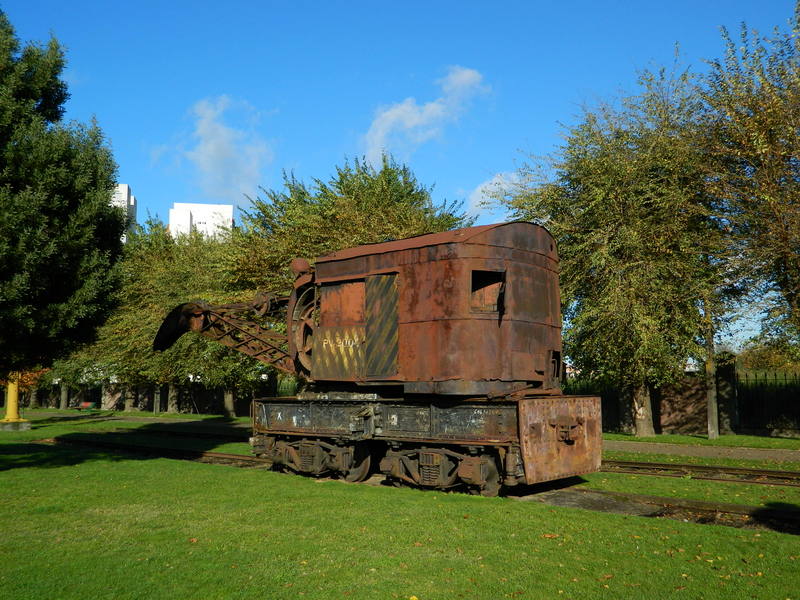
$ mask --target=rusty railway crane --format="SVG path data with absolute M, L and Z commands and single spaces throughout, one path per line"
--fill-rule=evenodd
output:
M 316 259 L 313 266 L 301 258 L 291 262 L 296 279 L 289 297 L 261 293 L 250 303 L 210 306 L 198 302 L 179 305 L 167 316 L 154 341 L 154 349 L 163 350 L 190 329 L 309 382 L 295 397 L 260 398 L 252 401 L 253 453 L 271 459 L 276 466 L 311 475 L 336 474 L 357 482 L 378 470 L 394 482 L 441 489 L 464 486 L 476 493 L 495 496 L 502 486 L 536 483 L 596 471 L 600 466 L 601 432 L 599 397 L 563 395 L 559 386 L 563 372 L 557 250 L 553 238 L 544 228 L 524 221 L 462 229 L 346 249 Z M 286 334 L 271 328 L 276 318 L 285 318 Z

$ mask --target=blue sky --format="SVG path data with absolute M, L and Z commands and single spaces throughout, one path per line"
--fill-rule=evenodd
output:
M 795 4 L 790 0 L 743 1 L 601 2 L 264 2 L 110 2 L 30 0 L 0 1 L 21 40 L 46 41 L 52 32 L 67 49 L 66 79 L 71 91 L 66 118 L 87 121 L 94 115 L 110 141 L 119 167 L 119 181 L 130 184 L 138 200 L 140 222 L 149 214 L 165 219 L 172 202 L 222 202 L 244 207 L 260 187 L 280 187 L 282 170 L 291 171 L 300 179 L 327 178 L 346 157 L 378 156 L 383 148 L 410 166 L 422 183 L 434 186 L 435 200 L 463 200 L 468 208 L 480 195 L 481 185 L 518 168 L 528 154 L 545 155 L 558 147 L 563 126 L 576 122 L 582 107 L 634 89 L 637 69 L 673 62 L 675 44 L 679 42 L 683 60 L 695 70 L 703 70 L 703 59 L 721 56 L 720 25 L 736 31 L 742 21 L 764 33 L 787 23 Z M 480 223 L 503 220 L 502 212 L 481 211 Z

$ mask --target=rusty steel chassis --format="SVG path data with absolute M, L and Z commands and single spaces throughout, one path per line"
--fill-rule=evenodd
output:
M 351 442 L 337 438 L 312 437 L 296 434 L 256 433 L 250 441 L 256 457 L 268 459 L 277 467 L 284 467 L 296 472 L 317 476 L 337 474 L 352 482 L 364 481 L 376 472 L 374 465 L 378 461 L 378 471 L 394 482 L 403 482 L 416 486 L 443 489 L 466 486 L 470 492 L 493 496 L 498 494 L 501 484 L 511 486 L 522 482 L 522 473 L 513 476 L 511 469 L 503 469 L 505 475 L 501 483 L 498 461 L 504 464 L 519 462 L 519 448 L 512 446 L 485 447 L 471 444 L 467 447 L 435 445 L 442 442 L 431 441 L 417 446 L 417 440 L 382 440 Z
M 252 405 L 253 436 L 250 440 L 254 455 L 270 460 L 275 467 L 315 476 L 338 475 L 351 482 L 363 481 L 378 471 L 397 485 L 403 484 L 436 489 L 465 488 L 472 493 L 495 497 L 502 486 L 513 486 L 525 482 L 522 458 L 518 441 L 489 441 L 474 439 L 449 439 L 417 438 L 383 435 L 379 432 L 330 432 L 292 431 L 269 429 L 259 425 L 257 415 L 258 405 L 267 405 L 272 401 L 282 404 L 291 399 L 283 398 L 257 399 Z

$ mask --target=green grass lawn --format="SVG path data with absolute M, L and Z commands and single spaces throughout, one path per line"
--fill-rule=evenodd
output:
M 683 445 L 695 445 L 729 447 L 743 447 L 800 450 L 800 438 L 791 438 L 745 435 L 721 435 L 717 440 L 710 440 L 703 436 L 697 435 L 680 435 L 666 434 L 649 437 L 638 437 L 629 434 L 603 433 L 603 440 L 678 444 Z
M 768 531 L 757 531 L 596 513 L 515 500 L 348 484 L 256 470 L 119 455 L 109 451 L 37 444 L 25 433 L 4 433 L 0 438 L 0 596 L 13 599 L 158 598 L 226 599 L 231 598 L 485 599 L 508 598 L 752 598 L 779 599 L 800 597 L 800 544 L 797 536 Z M 60 429 L 64 434 L 86 431 L 90 424 L 42 424 L 39 436 Z M 648 493 L 642 477 L 625 476 L 635 492 Z M 609 485 L 611 473 L 587 477 L 590 485 Z M 679 486 L 702 482 L 667 481 Z M 772 488 L 757 488 L 768 496 Z
M 215 415 L 191 413 L 173 413 L 161 412 L 156 414 L 151 411 L 141 411 L 137 410 L 127 411 L 99 410 L 101 409 L 88 410 L 47 408 L 32 409 L 22 408 L 20 413 L 23 418 L 34 420 L 53 415 L 62 416 L 79 416 L 84 415 L 110 417 L 114 416 L 159 419 L 192 420 L 217 420 L 224 419 L 228 421 L 249 422 L 250 418 L 246 416 L 231 418 Z M 4 414 L 4 409 L 0 408 L 0 414 Z
M 618 451 L 603 449 L 603 460 L 610 460 L 683 464 L 711 465 L 735 467 L 792 471 L 800 472 L 800 462 L 773 460 L 755 460 L 721 457 L 702 457 Z
M 109 411 L 80 412 L 71 410 L 54 412 L 33 411 L 25 417 L 31 422 L 31 430 L 10 434 L 21 440 L 34 440 L 61 435 L 81 432 L 85 433 L 106 432 L 117 430 L 137 430 L 144 433 L 149 432 L 156 434 L 160 431 L 214 431 L 222 433 L 244 423 L 249 423 L 249 418 L 230 419 L 220 416 L 207 416 L 202 419 L 186 419 L 182 418 L 163 422 L 159 419 L 140 419 L 128 421 L 117 418 L 120 414 Z M 242 432 L 241 428 L 233 431 Z
M 720 482 L 706 481 L 689 477 L 678 478 L 614 473 L 593 473 L 581 477 L 586 481 L 577 487 L 627 493 L 632 493 L 666 497 L 767 507 L 780 504 L 800 511 L 800 487 L 754 485 L 732 482 Z

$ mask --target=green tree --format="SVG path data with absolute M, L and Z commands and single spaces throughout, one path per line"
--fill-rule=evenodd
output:
M 787 32 L 776 30 L 771 38 L 763 38 L 743 24 L 738 41 L 733 39 L 727 30 L 722 30 L 726 51 L 723 59 L 710 61 L 711 69 L 700 92 L 709 110 L 704 124 L 703 151 L 707 158 L 707 183 L 710 193 L 725 201 L 730 226 L 745 244 L 742 254 L 752 272 L 764 286 L 768 298 L 779 299 L 770 316 L 770 325 L 774 325 L 776 316 L 782 317 L 794 332 L 800 331 L 800 134 L 800 3 Z
M 250 298 L 247 293 L 232 293 L 224 286 L 227 279 L 224 258 L 228 241 L 226 237 L 210 238 L 194 233 L 173 238 L 162 223 L 150 220 L 145 227 L 138 227 L 129 235 L 121 265 L 122 279 L 119 294 L 120 304 L 99 331 L 97 340 L 66 359 L 55 363 L 51 377 L 59 377 L 74 383 L 81 381 L 96 384 L 114 381 L 122 385 L 167 384 L 174 386 L 187 385 L 190 380 L 202 382 L 206 387 L 245 388 L 258 382 L 268 369 L 243 355 L 200 336 L 184 336 L 171 348 L 164 352 L 154 353 L 151 348 L 156 332 L 167 313 L 177 305 L 193 299 L 201 299 L 211 304 L 220 304 Z M 169 409 L 177 410 L 173 403 Z
M 566 322 L 565 347 L 567 355 L 583 373 L 601 375 L 617 381 L 631 395 L 636 435 L 654 434 L 649 388 L 670 380 L 681 371 L 689 355 L 713 354 L 714 322 L 721 310 L 724 241 L 721 237 L 722 226 L 703 187 L 704 171 L 696 143 L 696 124 L 701 111 L 690 75 L 670 76 L 663 72 L 655 74 L 646 71 L 640 79 L 641 93 L 623 99 L 618 105 L 586 110 L 580 123 L 567 131 L 565 145 L 546 163 L 538 161 L 520 171 L 520 184 L 502 200 L 517 217 L 537 221 L 548 227 L 558 241 L 561 260 L 561 282 Z M 711 349 L 702 352 L 703 332 L 710 333 Z
M 109 206 L 117 167 L 97 125 L 64 124 L 60 122 L 68 94 L 60 75 L 64 66 L 63 50 L 54 38 L 45 47 L 29 43 L 22 48 L 6 15 L 0 12 L 0 187 L 0 375 L 50 361 L 91 338 L 113 306 L 116 283 L 114 266 L 121 252 L 120 237 L 125 227 L 122 211 Z
M 313 258 L 347 247 L 469 226 L 473 221 L 464 214 L 459 203 L 433 204 L 431 190 L 420 184 L 407 166 L 400 165 L 385 155 L 378 169 L 359 159 L 338 168 L 328 182 L 315 178 L 310 186 L 289 175 L 284 174 L 284 191 L 264 190 L 264 197 L 253 200 L 253 208 L 245 216 L 242 229 L 233 239 L 232 272 L 237 285 L 254 289 L 279 290 L 290 289 L 293 278 L 288 266 L 293 257 Z
M 246 387 L 258 384 L 271 368 L 199 335 L 182 336 L 168 351 L 153 353 L 151 349 L 154 336 L 166 314 L 178 304 L 199 299 L 213 305 L 250 300 L 257 289 L 288 289 L 292 281 L 288 266 L 294 256 L 315 256 L 344 247 L 468 225 L 470 221 L 452 206 L 434 207 L 428 190 L 419 185 L 409 170 L 386 159 L 380 171 L 360 162 L 337 169 L 337 176 L 328 183 L 316 180 L 312 189 L 287 176 L 287 193 L 266 192 L 268 200 L 257 200 L 245 221 L 246 229 L 212 239 L 195 234 L 173 238 L 160 222 L 150 222 L 129 235 L 121 265 L 120 304 L 99 332 L 97 341 L 55 364 L 48 377 L 97 384 L 113 380 L 125 385 L 160 384 L 185 385 L 190 377 L 210 387 Z
M 747 370 L 766 370 L 770 371 L 787 370 L 796 371 L 800 370 L 800 344 L 797 337 L 791 338 L 782 336 L 776 337 L 762 334 L 749 341 L 736 358 L 739 366 Z

